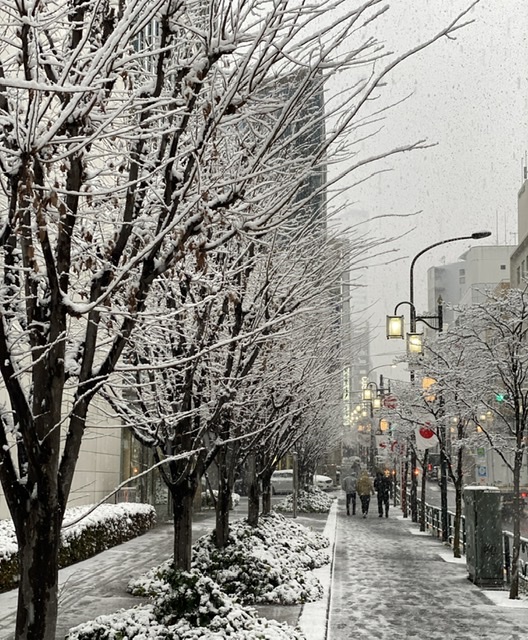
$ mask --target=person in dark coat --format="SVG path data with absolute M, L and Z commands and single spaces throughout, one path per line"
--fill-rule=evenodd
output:
M 378 509 L 379 517 L 382 518 L 384 513 L 386 518 L 388 518 L 391 487 L 391 479 L 384 473 L 378 470 L 374 483 L 374 487 L 377 493 Z

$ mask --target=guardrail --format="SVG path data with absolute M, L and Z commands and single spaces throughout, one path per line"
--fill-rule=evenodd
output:
M 441 538 L 441 509 L 437 506 L 431 505 L 425 502 L 425 525 L 427 530 L 436 538 Z M 519 560 L 519 589 L 528 594 L 528 538 L 521 536 L 521 540 Z M 511 555 L 513 543 L 513 532 L 503 529 L 502 532 L 503 554 L 503 562 L 505 579 L 507 584 L 510 584 L 512 564 L 511 563 Z M 454 534 L 454 523 L 455 515 L 452 511 L 448 511 L 448 544 L 452 546 Z M 466 550 L 466 535 L 465 518 L 462 514 L 461 519 L 460 535 L 461 551 L 465 556 Z M 396 492 L 395 506 L 400 504 L 399 487 Z M 420 512 L 421 501 L 418 497 L 418 515 Z M 408 501 L 410 494 L 410 490 L 408 490 Z
M 441 511 L 440 507 L 431 505 L 426 502 L 425 507 L 425 525 L 434 537 L 441 538 L 442 533 L 441 518 Z M 448 542 L 450 546 L 452 546 L 454 537 L 454 531 L 455 513 L 451 511 L 448 511 Z M 466 537 L 465 518 L 462 514 L 460 529 L 460 537 L 461 551 L 464 555 L 466 552 Z M 418 497 L 417 501 L 418 505 L 418 513 L 420 513 L 421 501 Z
M 518 569 L 519 573 L 519 589 L 527 593 L 528 591 L 528 538 L 522 537 L 521 535 L 521 541 L 519 559 L 519 565 Z M 511 575 L 511 551 L 513 544 L 513 533 L 504 529 L 502 532 L 503 544 L 504 563 L 506 578 L 506 580 L 509 584 Z

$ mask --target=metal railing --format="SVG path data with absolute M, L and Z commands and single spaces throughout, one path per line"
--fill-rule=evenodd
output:
M 528 538 L 522 537 L 521 535 L 521 540 L 518 567 L 519 577 L 519 589 L 528 594 Z M 504 566 L 507 584 L 510 582 L 512 565 L 511 558 L 511 551 L 513 544 L 513 533 L 504 529 L 502 532 L 503 546 Z
M 427 530 L 429 530 L 434 537 L 441 538 L 442 534 L 441 513 L 441 507 L 431 505 L 426 502 L 425 507 L 425 525 Z M 454 538 L 455 518 L 455 513 L 451 511 L 448 511 L 448 544 L 452 547 Z M 462 514 L 461 518 L 460 529 L 460 537 L 461 553 L 466 554 L 466 535 L 465 518 Z M 418 505 L 418 513 L 420 513 L 421 501 L 418 497 L 417 501 Z
M 426 502 L 425 507 L 425 527 L 435 538 L 441 538 L 442 533 L 441 520 L 441 509 L 437 506 L 431 505 Z M 518 569 L 519 573 L 519 589 L 528 594 L 528 538 L 521 536 L 521 540 Z M 512 565 L 512 561 L 511 552 L 513 544 L 513 532 L 503 529 L 502 534 L 503 560 L 504 572 L 506 583 L 510 584 Z M 461 553 L 466 555 L 466 546 L 467 540 L 466 535 L 465 516 L 461 515 L 460 536 Z M 454 535 L 454 527 L 455 515 L 452 511 L 448 511 L 448 544 L 452 547 Z M 397 487 L 396 494 L 395 505 L 401 505 L 399 491 L 399 487 Z M 417 511 L 420 515 L 421 500 L 417 499 L 418 507 Z M 409 509 L 409 521 L 411 519 Z

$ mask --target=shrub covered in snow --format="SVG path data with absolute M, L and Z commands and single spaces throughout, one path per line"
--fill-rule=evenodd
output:
M 154 603 L 111 615 L 101 616 L 95 620 L 71 629 L 67 639 L 72 640 L 157 640 L 194 640 L 200 638 L 242 640 L 304 640 L 304 636 L 297 630 L 285 623 L 259 618 L 254 610 L 243 608 L 223 592 L 215 582 L 194 570 L 189 573 L 170 570 L 165 573 L 167 589 L 155 598 Z
M 100 552 L 138 536 L 149 530 L 156 523 L 156 513 L 153 506 L 145 504 L 127 503 L 101 504 L 94 511 L 83 517 L 87 511 L 87 507 L 76 507 L 67 511 L 61 536 L 61 547 L 59 555 L 60 566 L 66 566 L 90 557 Z
M 244 604 L 265 603 L 293 604 L 316 600 L 322 596 L 322 588 L 318 580 L 309 570 L 322 566 L 330 561 L 327 549 L 329 543 L 328 539 L 279 514 L 272 513 L 261 517 L 257 528 L 251 527 L 246 520 L 237 521 L 231 526 L 229 542 L 225 549 L 220 550 L 214 545 L 213 534 L 200 538 L 193 547 L 193 567 L 216 581 L 225 592 Z M 128 585 L 131 592 L 137 595 L 153 595 L 165 591 L 172 565 L 168 561 Z
M 307 490 L 302 490 L 298 492 L 297 506 L 298 512 L 313 513 L 328 513 L 335 498 L 325 493 L 316 487 L 312 487 Z M 273 507 L 275 510 L 283 512 L 291 512 L 293 509 L 293 495 L 289 494 L 284 500 Z
M 102 504 L 96 507 L 90 506 L 73 507 L 66 510 L 61 538 L 61 546 L 59 554 L 59 564 L 61 568 L 91 557 L 100 552 L 145 533 L 155 524 L 156 518 L 155 510 L 151 505 L 132 503 L 120 503 L 118 504 Z M 16 586 L 18 575 L 17 543 L 12 520 L 2 520 L 0 524 L 0 591 L 5 591 Z
M 70 630 L 68 640 L 192 640 L 204 638 L 222 640 L 304 640 L 302 633 L 285 623 L 259 618 L 254 610 L 242 605 L 255 602 L 293 604 L 317 599 L 322 596 L 321 586 L 309 570 L 329 562 L 328 539 L 279 514 L 273 513 L 260 518 L 259 527 L 251 528 L 245 519 L 231 525 L 229 545 L 222 551 L 215 548 L 212 534 L 201 538 L 194 544 L 193 569 L 189 572 L 176 571 L 169 560 L 129 584 L 129 590 L 136 595 L 151 595 L 153 599 L 151 604 L 101 617 Z
M 11 520 L 0 520 L 0 592 L 8 590 L 16 586 L 18 578 L 18 558 L 17 554 L 18 548 L 15 531 Z
M 228 545 L 223 549 L 217 549 L 212 535 L 201 537 L 194 546 L 193 566 L 216 580 L 224 590 L 246 604 L 265 603 L 295 604 L 319 599 L 322 595 L 321 584 L 309 570 L 329 562 L 329 556 L 325 550 L 329 543 L 327 539 L 279 514 L 270 514 L 260 518 L 258 527 L 251 527 L 246 520 L 240 520 L 231 527 Z

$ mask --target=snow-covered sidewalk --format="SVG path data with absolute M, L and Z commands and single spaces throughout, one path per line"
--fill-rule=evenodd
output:
M 126 587 L 131 578 L 140 576 L 150 568 L 158 565 L 172 554 L 172 524 L 162 524 L 144 535 L 60 571 L 59 621 L 56 636 L 57 640 L 64 638 L 70 628 L 83 622 L 93 619 L 102 614 L 110 614 L 122 608 L 129 608 L 141 603 L 144 599 L 127 594 Z M 12 640 L 15 621 L 17 591 L 0 594 L 0 640 Z M 266 617 L 297 624 L 302 605 L 285 606 L 273 605 L 262 608 Z M 193 539 L 210 532 L 214 525 L 214 511 L 197 514 L 193 527 Z M 300 514 L 296 521 L 321 533 L 328 518 L 325 514 Z M 327 599 L 330 569 L 327 564 L 320 572 L 325 591 L 325 603 Z M 241 504 L 232 514 L 233 519 L 246 517 L 246 504 Z M 335 534 L 335 515 L 333 530 Z
M 416 535 L 419 526 L 401 518 L 398 508 L 392 508 L 388 519 L 378 518 L 376 502 L 372 503 L 368 518 L 346 516 L 344 498 L 340 498 L 338 506 L 336 551 L 332 584 L 328 640 L 407 640 L 411 638 L 427 638 L 432 640 L 520 640 L 527 637 L 528 600 L 509 602 L 506 592 L 486 592 L 469 582 L 465 561 L 453 562 L 450 548 L 426 534 Z
M 520 640 L 526 637 L 528 600 L 509 602 L 506 592 L 485 592 L 468 581 L 465 562 L 453 560 L 450 549 L 428 535 L 417 535 L 417 525 L 401 517 L 398 509 L 392 508 L 388 519 L 378 518 L 375 502 L 367 519 L 346 516 L 343 496 L 339 493 L 329 516 L 300 514 L 298 522 L 325 534 L 330 539 L 332 563 L 315 571 L 324 588 L 324 599 L 307 605 L 256 607 L 267 617 L 299 625 L 308 640 L 404 640 L 427 637 L 433 640 Z M 131 577 L 138 576 L 170 556 L 172 544 L 171 525 L 160 526 L 143 536 L 61 571 L 60 619 L 57 638 L 63 638 L 69 628 L 99 615 L 136 605 L 141 599 L 126 594 L 126 584 Z M 16 603 L 16 591 L 0 595 L 0 640 L 6 640 L 12 636 Z M 213 513 L 200 515 L 196 521 L 195 536 L 203 535 L 212 529 Z M 233 518 L 245 516 L 242 504 Z
M 161 524 L 144 535 L 101 553 L 92 558 L 63 569 L 59 573 L 60 588 L 59 603 L 59 621 L 56 638 L 63 639 L 70 628 L 100 615 L 112 613 L 122 608 L 134 607 L 143 600 L 126 593 L 127 582 L 133 577 L 138 577 L 148 569 L 159 564 L 171 555 L 173 541 L 171 524 Z M 10 640 L 13 636 L 17 598 L 17 591 L 14 590 L 0 594 L 0 640 Z M 211 511 L 197 516 L 193 532 L 196 537 L 203 535 L 211 530 L 214 515 Z

